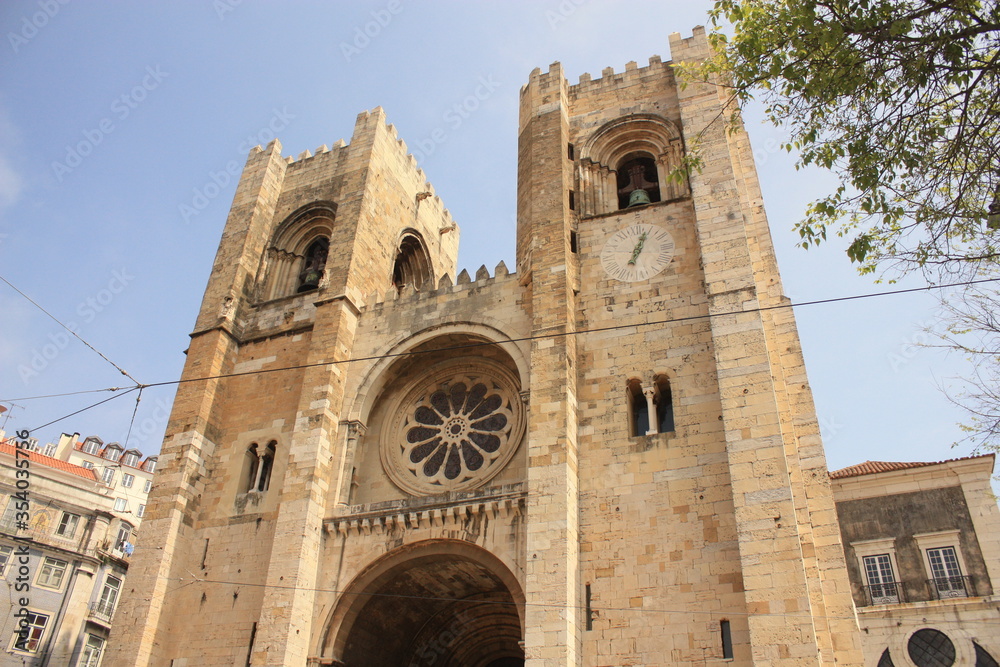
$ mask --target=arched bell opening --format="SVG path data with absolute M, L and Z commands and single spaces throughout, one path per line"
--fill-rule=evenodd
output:
M 524 665 L 522 619 L 523 595 L 509 570 L 489 553 L 471 545 L 441 541 L 424 547 L 407 548 L 408 554 L 391 554 L 356 580 L 343 595 L 328 630 L 323 658 L 348 667 L 414 666 L 432 664 L 444 667 L 520 667 Z
M 262 257 L 257 276 L 257 281 L 252 298 L 259 301 L 265 301 L 317 290 L 328 282 L 324 278 L 329 271 L 328 262 L 330 246 L 336 214 L 336 205 L 331 202 L 321 201 L 311 203 L 297 210 L 278 226 Z
M 313 241 L 308 247 L 302 262 L 302 268 L 299 274 L 297 292 L 300 293 L 317 289 L 323 276 L 329 252 L 329 238 L 321 237 Z
M 639 154 L 632 154 L 624 158 L 617 168 L 617 181 L 619 209 L 657 202 L 661 201 L 658 172 L 655 160 L 650 156 Z

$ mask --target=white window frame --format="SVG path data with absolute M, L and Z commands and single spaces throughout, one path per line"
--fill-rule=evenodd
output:
M 126 512 L 128 509 L 128 504 L 126 498 L 115 498 L 114 511 L 119 512 Z
M 48 443 L 43 447 L 42 454 L 49 457 L 54 457 L 56 452 L 57 447 L 58 446 L 52 443 Z
M 133 485 L 135 479 L 134 475 L 123 472 L 122 480 L 121 485 L 126 488 L 131 488 Z
M 109 618 L 113 616 L 115 610 L 121 594 L 122 584 L 122 579 L 108 574 L 102 587 L 100 596 L 97 605 L 98 611 Z
M 146 505 L 144 504 L 140 504 L 136 515 L 139 518 L 143 518 L 145 511 Z
M 8 565 L 12 558 L 14 547 L 7 545 L 0 545 L 0 577 L 4 576 Z
M 869 587 L 873 584 L 869 583 L 865 558 L 877 556 L 884 554 L 888 555 L 892 570 L 894 582 L 897 587 L 897 591 L 901 590 L 900 571 L 896 557 L 895 538 L 882 538 L 884 539 L 868 540 L 850 543 L 857 559 L 863 587 Z M 871 604 L 875 605 L 870 594 L 870 587 L 868 597 Z M 899 603 L 903 602 L 900 596 Z
M 113 550 L 124 553 L 126 544 L 131 542 L 135 527 L 126 522 L 122 521 L 119 525 L 118 531 L 115 539 L 115 543 L 112 546 Z M 123 538 L 122 536 L 127 532 Z
M 81 654 L 81 658 L 77 667 L 97 667 L 100 663 L 106 641 L 103 637 L 88 633 L 88 639 Z
M 124 454 L 122 458 L 122 464 L 131 467 L 138 467 L 138 464 L 141 459 L 140 455 L 130 451 Z
M 104 457 L 106 459 L 115 462 L 119 462 L 122 456 L 122 450 L 117 447 L 109 447 L 105 450 Z
M 75 513 L 64 511 L 59 524 L 56 529 L 56 535 L 69 539 L 73 539 L 76 535 L 81 516 Z M 64 527 L 69 527 L 69 530 L 64 530 Z
M 94 440 L 88 439 L 84 443 L 81 449 L 84 453 L 92 455 L 97 455 L 100 449 L 100 443 Z
M 57 591 L 61 590 L 66 579 L 66 574 L 69 567 L 69 562 L 47 556 L 42 558 L 35 581 L 35 585 L 39 587 Z M 57 582 L 53 584 L 54 573 L 58 573 Z
M 960 542 L 960 530 L 939 531 L 931 533 L 915 534 L 913 537 L 921 553 L 927 580 L 933 580 L 934 577 L 928 550 L 950 547 L 954 549 L 960 570 L 963 576 L 968 576 L 969 572 L 964 557 Z M 972 591 L 966 590 L 967 595 L 971 595 Z
M 6 507 L 0 520 L 0 524 L 6 529 L 12 531 L 16 530 L 17 513 L 19 513 L 18 506 L 18 499 L 13 495 L 8 498 L 8 501 Z
M 94 463 L 88 460 L 83 460 L 80 465 L 85 468 L 88 469 L 94 469 L 95 467 Z
M 115 472 L 114 468 L 110 467 L 106 467 L 102 475 L 102 481 L 109 486 L 113 485 L 115 477 Z
M 146 495 L 150 492 L 152 484 L 152 480 L 146 479 L 144 485 L 143 491 Z
M 158 458 L 154 458 L 150 457 L 152 458 L 148 458 L 144 464 L 142 469 L 149 473 L 153 473 L 158 462 Z
M 9 650 L 12 652 L 22 654 L 35 654 L 43 642 L 48 622 L 50 618 L 50 614 L 42 613 L 29 610 L 28 613 L 35 617 L 36 622 L 29 624 L 28 628 L 36 628 L 40 631 L 34 640 L 31 648 L 17 648 L 19 627 L 15 628 L 11 638 Z M 44 619 L 40 626 L 36 623 L 38 618 Z M 32 644 L 32 640 L 29 637 L 28 644 Z

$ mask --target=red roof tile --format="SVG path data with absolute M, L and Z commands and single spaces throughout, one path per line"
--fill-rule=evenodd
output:
M 894 471 L 936 465 L 958 461 L 971 460 L 995 456 L 992 453 L 988 455 L 964 457 L 936 462 L 896 462 L 868 461 L 830 472 L 831 479 L 839 479 Z
M 36 463 L 52 468 L 61 470 L 87 479 L 93 481 L 97 481 L 97 477 L 93 470 L 89 469 L 55 458 L 47 456 L 35 451 L 27 450 L 29 460 Z M 16 456 L 16 447 L 8 440 L 0 442 L 0 452 L 12 456 Z

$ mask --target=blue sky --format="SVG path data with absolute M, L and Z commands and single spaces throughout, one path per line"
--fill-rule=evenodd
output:
M 257 2 L 234 0 L 162 3 L 5 0 L 0 15 L 0 255 L 3 275 L 143 384 L 176 379 L 237 180 L 230 172 L 245 161 L 248 148 L 278 135 L 288 156 L 350 136 L 357 113 L 381 105 L 411 149 L 424 147 L 420 164 L 462 228 L 460 266 L 470 270 L 504 261 L 513 268 L 518 91 L 532 69 L 560 60 L 572 84 L 581 73 L 645 63 L 655 53 L 669 59 L 668 35 L 705 23 L 709 3 L 576 0 L 541 2 Z M 968 447 L 952 449 L 962 415 L 939 390 L 963 370 L 960 359 L 914 345 L 926 339 L 920 328 L 935 321 L 935 298 L 921 294 L 807 307 L 796 312 L 831 469 L 867 460 L 939 460 L 969 454 Z M 108 393 L 36 400 L 27 397 L 132 384 L 6 285 L 0 284 L 0 308 L 7 326 L 0 340 L 0 399 L 16 399 L 6 429 L 33 428 L 112 395 Z M 856 274 L 837 243 L 807 251 L 796 248 L 791 228 L 809 202 L 832 184 L 829 174 L 794 170 L 794 160 L 778 148 L 782 131 L 760 124 L 758 109 L 749 108 L 747 116 L 786 293 L 795 302 L 884 290 Z M 135 404 L 127 395 L 36 432 L 46 442 L 68 430 L 124 441 Z M 174 388 L 145 391 L 130 443 L 149 453 L 158 449 Z M 487 92 L 473 109 L 455 110 L 478 89 Z

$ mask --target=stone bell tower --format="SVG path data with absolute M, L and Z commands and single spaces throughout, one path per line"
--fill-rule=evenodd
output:
M 247 665 L 514 667 L 520 665 L 695 665 L 729 660 L 741 665 L 862 665 L 858 635 L 819 432 L 791 311 L 782 292 L 747 136 L 714 123 L 725 97 L 714 84 L 678 85 L 671 63 L 655 58 L 569 85 L 559 64 L 532 72 L 520 95 L 517 264 L 455 274 L 458 230 L 379 110 L 360 115 L 351 142 L 284 159 L 276 142 L 251 154 L 238 188 L 194 332 L 141 536 L 105 664 L 154 666 Z M 693 61 L 709 53 L 704 30 L 670 39 L 673 59 Z M 680 179 L 675 171 L 697 135 L 705 170 Z

